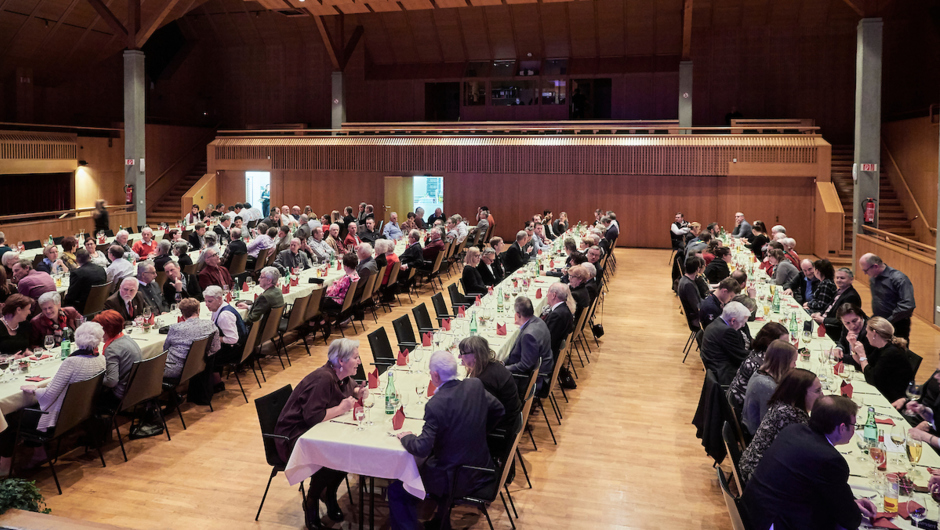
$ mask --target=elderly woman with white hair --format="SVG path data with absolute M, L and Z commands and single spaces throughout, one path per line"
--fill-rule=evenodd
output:
M 295 387 L 280 414 L 274 432 L 280 439 L 276 440 L 277 449 L 282 461 L 287 462 L 298 439 L 311 428 L 319 423 L 329 421 L 351 411 L 357 399 L 363 399 L 368 396 L 368 389 L 363 386 L 358 386 L 352 378 L 361 364 L 359 353 L 359 341 L 344 338 L 335 340 L 328 347 L 328 362 L 309 374 Z M 337 489 L 346 476 L 345 472 L 322 467 L 311 478 L 305 506 L 306 523 L 308 528 L 319 528 L 319 500 L 324 494 L 329 518 L 339 523 L 344 518 L 337 501 Z
M 56 347 L 62 342 L 64 332 L 75 330 L 84 320 L 81 314 L 72 307 L 61 307 L 61 296 L 55 291 L 42 294 L 37 301 L 42 312 L 31 319 L 31 337 L 30 344 L 34 347 L 43 347 L 46 336 L 54 336 Z
M 159 272 L 164 271 L 164 267 L 168 262 L 172 261 L 172 256 L 171 252 L 173 244 L 170 240 L 164 239 L 156 244 L 156 249 L 152 258 L 156 271 Z

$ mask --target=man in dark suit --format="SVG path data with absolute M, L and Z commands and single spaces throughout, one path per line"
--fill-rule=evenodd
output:
M 424 268 L 426 264 L 421 247 L 419 242 L 420 234 L 417 230 L 412 230 L 408 235 L 408 245 L 404 252 L 399 257 L 402 266 L 401 270 L 404 271 L 412 267 Z
M 778 530 L 829 530 L 835 528 L 858 528 L 862 521 L 862 515 L 875 516 L 876 506 L 869 499 L 856 499 L 848 483 L 850 470 L 845 458 L 835 446 L 850 443 L 855 431 L 857 405 L 848 398 L 837 396 L 823 396 L 816 399 L 808 425 L 802 424 L 791 425 L 782 430 L 765 453 L 744 490 L 742 503 L 754 529 L 765 530 L 772 526 Z
M 520 328 L 517 340 L 513 346 L 505 363 L 508 370 L 513 373 L 522 374 L 531 374 L 533 370 L 539 370 L 540 376 L 537 385 L 537 391 L 544 385 L 543 381 L 550 377 L 553 369 L 553 356 L 551 340 L 551 333 L 544 321 L 534 316 L 534 310 L 531 300 L 524 296 L 518 296 L 514 305 L 515 316 L 514 321 Z
M 160 286 L 155 280 L 157 275 L 155 267 L 152 261 L 147 260 L 138 263 L 137 278 L 140 285 L 138 288 L 139 293 L 144 299 L 148 307 L 150 307 L 154 315 L 159 315 L 169 310 L 169 306 L 164 298 L 162 290 Z
M 107 283 L 107 275 L 104 268 L 92 262 L 89 252 L 83 248 L 78 250 L 75 254 L 78 267 L 70 273 L 69 288 L 64 299 L 64 305 L 73 307 L 80 313 L 84 313 L 86 302 L 93 286 Z
M 305 270 L 311 268 L 307 254 L 300 251 L 303 242 L 298 238 L 291 238 L 289 244 L 289 248 L 280 252 L 275 259 L 274 266 L 278 268 L 285 273 L 289 273 L 293 269 Z
M 551 285 L 546 295 L 545 308 L 540 317 L 546 324 L 549 330 L 551 338 L 551 346 L 554 364 L 559 362 L 562 344 L 572 331 L 574 323 L 572 314 L 567 304 L 570 291 L 567 285 L 559 282 Z M 559 382 L 566 388 L 577 388 L 566 367 L 562 367 L 559 371 Z M 543 390 L 548 390 L 545 386 Z
M 368 281 L 371 276 L 378 273 L 378 264 L 372 256 L 373 251 L 372 246 L 368 243 L 361 243 L 356 249 L 356 253 L 359 260 L 356 270 L 360 278 L 357 289 L 357 298 L 365 288 Z
M 517 233 L 516 241 L 507 249 L 504 263 L 506 276 L 511 274 L 526 264 L 529 258 L 524 249 L 528 236 L 527 231 L 523 230 Z
M 705 368 L 713 371 L 720 384 L 727 385 L 731 383 L 739 367 L 749 354 L 745 346 L 743 338 L 739 330 L 746 325 L 751 313 L 742 303 L 732 301 L 725 305 L 720 316 L 705 328 L 701 349 L 701 357 Z
M 197 222 L 194 226 L 193 232 L 189 236 L 189 241 L 190 245 L 193 250 L 201 250 L 205 247 L 204 238 L 207 228 L 202 222 Z
M 171 261 L 167 263 L 164 269 L 167 275 L 167 279 L 164 284 L 163 289 L 163 296 L 167 304 L 175 304 L 185 298 L 194 298 L 201 301 L 203 300 L 202 290 L 195 275 L 187 274 L 183 274 L 177 264 Z
M 266 267 L 261 270 L 258 283 L 263 291 L 253 303 L 239 302 L 236 306 L 241 309 L 251 309 L 243 320 L 247 323 L 253 323 L 259 321 L 264 317 L 273 309 L 285 305 L 282 292 L 277 283 L 280 277 L 280 273 L 276 267 Z
M 496 250 L 488 246 L 483 252 L 480 263 L 476 266 L 485 285 L 490 286 L 494 286 L 499 283 L 503 279 L 496 263 L 497 255 Z
M 219 243 L 227 245 L 230 240 L 230 230 L 232 222 L 231 218 L 223 215 L 220 219 L 220 223 L 215 225 L 212 231 L 218 235 Z
M 103 310 L 111 309 L 116 311 L 123 317 L 125 321 L 131 321 L 139 316 L 143 316 L 144 310 L 147 305 L 143 297 L 138 291 L 139 281 L 133 277 L 128 277 L 123 279 L 117 292 L 110 296 L 106 301 Z
M 447 510 L 446 501 L 449 497 L 456 468 L 462 465 L 494 469 L 487 444 L 487 433 L 504 414 L 504 406 L 488 392 L 478 378 L 457 379 L 457 361 L 448 352 L 434 352 L 429 361 L 430 379 L 439 388 L 433 397 L 426 403 L 421 436 L 416 436 L 407 430 L 397 434 L 402 446 L 418 459 L 426 459 L 419 470 L 426 493 L 440 504 L 432 528 L 450 528 L 450 520 L 441 522 Z M 418 528 L 417 505 L 420 500 L 406 492 L 402 481 L 393 481 L 388 490 L 391 526 L 393 530 L 413 530 Z M 472 493 L 498 479 L 497 475 L 472 471 L 465 471 L 460 474 L 459 491 Z
M 248 252 L 246 243 L 241 239 L 242 231 L 238 228 L 233 228 L 230 232 L 231 239 L 229 244 L 226 246 L 222 260 L 222 266 L 228 268 L 231 264 L 233 256 L 243 254 L 247 254 Z
M 854 277 L 852 270 L 846 267 L 842 267 L 837 270 L 835 274 L 835 282 L 837 289 L 836 295 L 834 301 L 821 313 L 813 313 L 812 318 L 818 324 L 825 326 L 827 336 L 834 341 L 838 341 L 843 334 L 844 328 L 837 314 L 840 307 L 847 303 L 861 308 L 861 299 L 858 293 L 852 284 Z
M 706 330 L 710 323 L 718 319 L 722 312 L 724 305 L 731 301 L 737 293 L 741 291 L 741 286 L 737 281 L 729 277 L 721 281 L 714 293 L 705 298 L 701 303 L 698 316 L 702 328 Z

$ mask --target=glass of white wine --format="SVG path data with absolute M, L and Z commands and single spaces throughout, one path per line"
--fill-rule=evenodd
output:
M 54 348 L 55 344 L 55 337 L 52 335 L 46 335 L 44 338 L 44 347 L 46 351 L 49 351 Z
M 916 469 L 916 464 L 920 461 L 923 450 L 923 446 L 921 441 L 912 438 L 908 438 L 905 444 L 907 456 L 911 466 L 912 474 Z
M 895 424 L 890 430 L 890 438 L 892 442 L 899 448 L 904 447 L 907 438 L 905 430 L 903 426 Z M 896 458 L 898 466 L 902 465 L 901 456 L 900 454 L 896 454 Z

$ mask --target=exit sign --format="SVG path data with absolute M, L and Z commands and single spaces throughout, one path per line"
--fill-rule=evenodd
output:
M 133 166 L 134 164 L 134 159 L 125 159 L 125 165 L 129 166 Z
M 861 166 L 860 170 L 866 172 L 877 172 L 878 170 L 878 164 L 872 164 L 868 163 L 870 164 L 863 164 L 859 165 Z

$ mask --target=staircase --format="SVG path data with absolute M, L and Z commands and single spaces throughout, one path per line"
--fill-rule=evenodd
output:
M 182 211 L 181 198 L 192 186 L 206 174 L 207 168 L 207 163 L 204 159 L 195 164 L 187 174 L 183 177 L 148 211 L 147 220 L 149 224 L 154 225 L 164 222 L 170 224 L 180 219 L 187 213 Z
M 852 173 L 854 150 L 853 146 L 843 146 L 832 145 L 832 154 L 831 178 L 839 196 L 845 213 L 845 250 L 840 252 L 839 256 L 851 257 L 852 239 L 853 192 L 854 188 Z M 880 197 L 878 202 L 879 216 L 879 228 L 899 236 L 915 239 L 915 232 L 899 199 L 886 174 L 882 172 L 880 179 Z

